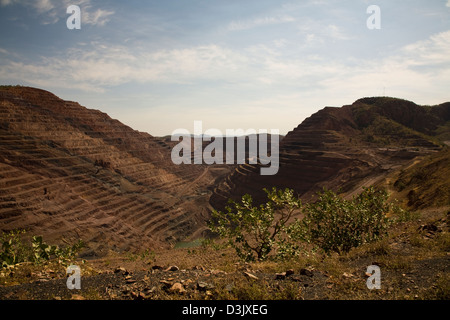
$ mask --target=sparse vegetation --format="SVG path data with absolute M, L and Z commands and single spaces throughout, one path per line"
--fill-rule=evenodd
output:
M 300 254 L 302 243 L 307 243 L 328 253 L 332 252 L 343 253 L 348 252 L 353 248 L 382 239 L 387 233 L 389 225 L 394 222 L 408 220 L 408 211 L 402 209 L 396 204 L 388 203 L 388 193 L 384 190 L 377 190 L 373 187 L 369 187 L 351 200 L 346 200 L 328 189 L 318 193 L 318 200 L 313 203 L 309 203 L 302 207 L 301 201 L 294 196 L 293 190 L 278 190 L 274 187 L 270 192 L 265 188 L 269 201 L 257 207 L 252 205 L 252 199 L 250 195 L 245 195 L 240 203 L 231 201 L 232 206 L 227 206 L 227 213 L 214 212 L 210 228 L 228 241 L 229 245 L 235 249 L 239 257 L 246 261 L 263 260 L 269 257 L 269 253 L 273 252 L 273 256 L 282 259 Z M 302 213 L 303 217 L 292 222 L 291 217 L 295 211 Z M 389 219 L 387 213 L 392 213 L 393 218 Z
M 150 262 L 146 253 L 136 255 L 131 261 L 128 254 L 117 255 L 101 262 L 89 261 L 83 265 L 83 275 L 82 290 L 72 297 L 81 296 L 85 299 L 149 299 L 154 300 L 165 299 L 225 300 L 320 299 L 404 299 L 410 300 L 431 299 L 448 299 L 448 276 L 443 270 L 447 269 L 448 235 L 446 228 L 446 211 L 439 211 L 432 215 L 428 213 L 414 214 L 410 220 L 391 223 L 386 236 L 381 239 L 355 247 L 347 252 L 302 251 L 299 255 L 281 260 L 269 259 L 262 261 L 245 262 L 238 258 L 233 248 L 204 246 L 196 250 L 188 248 L 155 251 L 155 260 Z M 61 291 L 53 292 L 55 286 L 49 284 L 65 277 L 65 269 L 53 259 L 45 264 L 18 264 L 13 268 L 3 269 L 0 273 L 0 284 L 5 285 L 2 292 L 7 292 L 7 286 L 34 281 L 44 278 L 56 280 L 49 282 L 47 298 L 71 299 L 72 292 L 64 293 L 64 283 L 61 281 Z M 382 290 L 368 290 L 365 284 L 367 277 L 363 274 L 370 263 L 380 265 L 382 272 Z M 35 297 L 37 293 L 18 291 L 14 298 L 29 299 Z M 181 283 L 186 292 L 176 293 L 170 291 L 171 285 L 176 282 Z M 280 278 L 275 275 L 292 269 L 294 275 Z M 180 270 L 173 272 L 163 270 L 175 262 Z M 198 289 L 198 281 L 206 282 L 208 289 L 202 291 Z M 125 266 L 126 270 L 123 274 L 114 272 L 118 266 Z M 257 278 L 253 279 L 246 276 L 245 271 L 254 274 Z M 151 270 L 155 265 L 163 266 L 162 270 Z M 38 288 L 45 288 L 45 282 Z M 140 279 L 134 283 L 132 279 Z
M 39 264 L 45 261 L 49 261 L 53 259 L 59 263 L 65 265 L 67 265 L 76 258 L 79 251 L 83 248 L 84 244 L 81 240 L 71 246 L 61 247 L 54 245 L 50 245 L 44 242 L 42 236 L 33 236 L 30 243 L 27 243 L 22 239 L 26 232 L 23 230 L 15 230 L 8 232 L 3 232 L 0 238 L 0 242 L 2 245 L 2 250 L 0 254 L 0 260 L 3 268 L 13 266 L 19 263 L 26 262 L 31 262 L 35 264 Z
M 400 172 L 394 183 L 395 191 L 399 192 L 398 197 L 405 199 L 409 208 L 414 209 L 433 207 L 450 206 L 449 190 L 450 186 L 450 165 L 450 149 L 447 147 L 440 152 L 427 157 L 413 166 Z
M 135 261 L 139 260 L 144 261 L 153 261 L 155 257 L 155 252 L 148 249 L 147 249 L 142 252 L 138 253 L 128 253 L 127 256 L 130 261 Z

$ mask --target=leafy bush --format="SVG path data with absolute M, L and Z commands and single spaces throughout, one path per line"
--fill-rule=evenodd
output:
M 253 201 L 251 196 L 247 194 L 243 196 L 240 203 L 230 200 L 225 213 L 217 211 L 213 211 L 212 220 L 209 225 L 210 229 L 222 237 L 227 239 L 229 244 L 233 247 L 240 258 L 247 261 L 262 260 L 266 259 L 277 243 L 282 242 L 286 228 L 286 224 L 296 209 L 297 211 L 301 206 L 300 200 L 294 196 L 293 190 L 287 189 L 283 191 L 273 188 L 272 190 L 264 189 L 267 194 L 268 202 L 259 206 L 253 206 Z
M 233 247 L 240 258 L 247 261 L 260 260 L 265 260 L 272 251 L 277 258 L 282 259 L 298 255 L 302 244 L 308 243 L 328 253 L 332 252 L 343 253 L 363 244 L 373 242 L 384 237 L 391 222 L 396 221 L 388 219 L 387 212 L 406 214 L 399 207 L 387 202 L 388 196 L 386 191 L 369 187 L 351 200 L 346 200 L 331 191 L 326 190 L 318 193 L 318 201 L 302 206 L 300 199 L 295 197 L 293 190 L 287 189 L 278 191 L 275 187 L 271 191 L 264 189 L 268 196 L 268 202 L 259 206 L 253 206 L 251 195 L 244 195 L 240 203 L 230 201 L 230 205 L 226 207 L 227 213 L 214 211 L 209 226 L 212 231 L 227 239 L 229 245 Z M 290 221 L 295 211 L 303 214 L 303 218 Z
M 387 201 L 388 195 L 386 191 L 382 190 L 376 190 L 372 187 L 365 188 L 363 192 L 351 200 L 346 200 L 331 191 L 325 190 L 318 194 L 318 201 L 306 205 L 304 209 L 305 216 L 301 221 L 297 221 L 292 229 L 292 238 L 305 241 L 314 244 L 328 253 L 332 251 L 340 253 L 347 252 L 352 248 L 357 247 L 362 244 L 372 242 L 382 238 L 387 232 L 390 221 L 386 215 L 390 210 L 391 206 Z

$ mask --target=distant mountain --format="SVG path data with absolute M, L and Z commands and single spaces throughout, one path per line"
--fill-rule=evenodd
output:
M 421 156 L 435 153 L 443 148 L 450 138 L 450 103 L 433 106 L 420 106 L 405 100 L 385 97 L 361 99 L 352 104 L 341 107 L 326 107 L 305 120 L 282 140 L 280 147 L 280 166 L 278 174 L 273 176 L 260 176 L 259 165 L 241 165 L 218 186 L 211 197 L 210 202 L 216 209 L 223 209 L 229 198 L 238 199 L 244 194 L 250 194 L 258 201 L 265 200 L 265 194 L 261 189 L 274 187 L 294 189 L 303 199 L 312 199 L 315 193 L 325 187 L 340 192 L 344 195 L 350 196 L 361 191 L 361 187 L 373 184 L 395 170 L 399 170 Z
M 171 147 L 148 134 L 136 131 L 111 118 L 107 114 L 80 106 L 77 102 L 64 101 L 49 92 L 33 88 L 0 86 L 0 231 L 22 228 L 29 229 L 31 234 L 43 234 L 45 239 L 71 241 L 81 238 L 90 244 L 92 254 L 104 254 L 110 249 L 122 250 L 149 248 L 180 241 L 200 230 L 209 214 L 207 189 L 220 175 L 229 172 L 225 167 L 216 172 L 205 166 L 174 165 L 170 159 Z

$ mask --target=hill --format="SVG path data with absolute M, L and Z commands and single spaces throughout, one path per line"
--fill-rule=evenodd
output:
M 282 140 L 280 147 L 280 168 L 278 174 L 273 176 L 261 176 L 257 165 L 241 165 L 216 188 L 210 200 L 211 204 L 218 209 L 223 208 L 229 198 L 237 199 L 247 192 L 261 202 L 264 198 L 263 187 L 293 188 L 303 199 L 311 199 L 317 191 L 325 187 L 339 192 L 346 196 L 350 196 L 361 191 L 361 187 L 371 185 L 390 174 L 412 163 L 419 157 L 439 152 L 444 146 L 450 130 L 450 102 L 435 106 L 420 106 L 408 101 L 394 98 L 381 97 L 360 99 L 351 105 L 340 107 L 326 107 L 305 120 Z
M 146 133 L 136 131 L 111 118 L 107 114 L 80 106 L 77 102 L 64 101 L 47 91 L 25 87 L 0 87 L 0 227 L 2 231 L 24 228 L 35 234 L 43 234 L 48 241 L 71 242 L 80 238 L 90 245 L 90 255 L 105 255 L 110 248 L 118 252 L 146 248 L 152 248 L 175 243 L 201 230 L 209 211 L 205 195 L 208 191 L 206 187 L 214 182 L 223 172 L 216 173 L 205 166 L 176 166 L 170 160 L 171 148 L 162 141 Z
M 157 138 L 130 128 L 99 111 L 85 108 L 75 102 L 65 101 L 46 91 L 34 88 L 5 86 L 0 88 L 0 229 L 4 231 L 24 228 L 35 234 L 43 234 L 48 241 L 71 242 L 80 238 L 89 244 L 88 255 L 105 255 L 110 250 L 122 252 L 173 245 L 180 241 L 198 238 L 204 235 L 212 207 L 223 208 L 228 198 L 238 199 L 245 193 L 251 193 L 257 201 L 263 199 L 263 188 L 272 186 L 292 188 L 305 199 L 311 199 L 317 190 L 326 187 L 350 196 L 360 191 L 361 187 L 383 182 L 389 177 L 401 197 L 420 206 L 417 201 L 420 179 L 411 177 L 401 170 L 429 155 L 438 154 L 450 137 L 450 103 L 433 106 L 420 106 L 408 101 L 391 98 L 364 98 L 341 108 L 327 107 L 309 117 L 282 139 L 280 149 L 280 170 L 275 176 L 260 176 L 259 165 L 174 165 L 170 160 L 171 149 L 177 142 L 170 141 L 170 137 Z M 427 204 L 441 194 L 444 202 L 448 184 L 434 192 L 437 185 L 434 180 L 421 194 L 428 194 Z M 441 167 L 449 159 L 436 157 Z M 427 168 L 436 168 L 434 161 Z M 425 177 L 432 176 L 426 170 Z M 440 174 L 435 171 L 436 180 Z
M 80 258 L 95 257 L 84 262 L 78 257 L 74 263 L 82 268 L 82 285 L 80 290 L 67 290 L 66 265 L 54 259 L 41 264 L 26 262 L 0 269 L 0 300 L 15 299 L 195 300 L 394 299 L 420 300 L 449 299 L 449 210 L 450 130 L 449 103 L 433 106 L 420 106 L 408 101 L 391 98 L 364 98 L 342 108 L 326 107 L 305 120 L 282 140 L 280 154 L 280 170 L 276 176 L 259 176 L 259 165 L 187 165 L 174 166 L 170 160 L 171 149 L 176 144 L 167 137 L 159 138 L 133 130 L 99 111 L 87 109 L 74 102 L 64 101 L 47 91 L 21 87 L 0 87 L 0 231 L 27 228 L 29 235 L 42 234 L 46 242 L 72 244 L 81 237 L 89 247 Z M 189 247 L 171 246 L 179 241 L 202 236 L 212 208 L 208 202 L 220 209 L 228 197 L 239 198 L 245 191 L 257 198 L 262 188 L 272 186 L 293 188 L 306 200 L 313 200 L 315 191 L 325 186 L 340 191 L 343 196 L 350 197 L 369 185 L 384 187 L 408 210 L 394 219 L 385 238 L 359 246 L 346 253 L 326 254 L 318 250 L 302 251 L 297 257 L 280 261 L 272 260 L 247 263 L 239 260 L 233 249 L 188 243 Z M 378 265 L 382 271 L 381 290 L 369 290 L 366 285 L 368 265 Z

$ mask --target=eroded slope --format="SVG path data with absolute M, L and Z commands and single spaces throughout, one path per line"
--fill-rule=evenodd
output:
M 361 187 L 373 184 L 392 172 L 412 163 L 416 157 L 437 152 L 443 145 L 439 138 L 445 137 L 449 133 L 450 103 L 432 107 L 420 106 L 408 101 L 391 98 L 364 98 L 342 108 L 326 107 L 305 120 L 282 140 L 280 148 L 280 168 L 278 174 L 271 176 L 260 176 L 258 165 L 243 165 L 238 168 L 220 185 L 216 189 L 210 200 L 211 204 L 216 208 L 221 209 L 225 206 L 228 198 L 239 199 L 243 194 L 248 193 L 261 202 L 265 196 L 262 188 L 292 188 L 305 199 L 311 199 L 317 191 L 325 187 L 338 191 L 348 196 L 361 191 Z
M 170 160 L 170 147 L 150 135 L 133 130 L 99 111 L 87 109 L 74 102 L 64 101 L 49 92 L 37 89 L 21 87 L 1 87 L 0 92 L 0 230 L 23 228 L 29 229 L 34 234 L 44 234 L 45 238 L 71 241 L 80 238 L 90 244 L 96 253 L 105 252 L 110 248 L 121 250 L 150 247 L 180 240 L 198 231 L 202 226 L 208 212 L 203 189 L 216 178 L 205 166 L 176 166 Z

